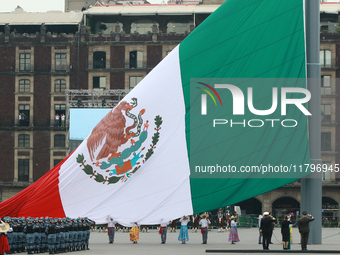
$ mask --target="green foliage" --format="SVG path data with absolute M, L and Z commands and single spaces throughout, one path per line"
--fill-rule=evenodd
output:
M 98 174 L 95 175 L 95 180 L 98 182 L 104 182 L 105 180 L 103 176 L 104 175 Z
M 139 167 L 135 167 L 133 171 L 130 173 L 134 173 L 142 166 L 137 166 Z
M 83 163 L 84 159 L 83 153 L 82 155 L 78 154 L 78 157 L 76 159 L 77 163 Z
M 159 135 L 160 137 L 159 132 L 156 132 L 152 138 L 152 142 L 153 146 L 155 146 L 159 140 Z
M 84 172 L 88 175 L 92 175 L 93 174 L 93 170 L 92 166 L 88 165 L 84 165 L 84 169 L 81 169 L 85 171 Z
M 112 184 L 117 183 L 120 179 L 121 181 L 122 177 L 118 177 L 115 176 L 111 177 L 108 179 L 108 184 Z
M 146 154 L 145 158 L 145 162 L 146 161 L 151 157 L 154 152 L 152 148 L 150 148 Z
M 163 122 L 162 121 L 162 116 L 161 118 L 158 114 L 155 118 L 155 123 L 158 130 L 159 128 Z

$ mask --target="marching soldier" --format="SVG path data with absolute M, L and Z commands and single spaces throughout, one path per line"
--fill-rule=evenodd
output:
M 34 221 L 34 227 L 33 225 L 34 233 L 34 253 L 38 253 L 40 247 L 41 241 L 40 229 L 39 218 L 36 218 Z
M 52 219 L 50 219 L 50 221 L 46 228 L 45 233 L 47 233 L 48 246 L 49 254 L 53 254 L 55 253 L 56 245 L 56 228 L 55 221 Z
M 91 232 L 90 230 L 91 226 L 94 222 L 87 218 L 85 218 L 85 226 L 86 224 L 85 228 L 86 236 L 85 240 L 86 250 L 90 250 L 89 247 L 89 241 Z
M 35 248 L 35 235 L 34 224 L 32 219 L 28 217 L 27 220 L 27 224 L 23 230 L 26 235 L 26 243 L 27 253 L 32 255 Z

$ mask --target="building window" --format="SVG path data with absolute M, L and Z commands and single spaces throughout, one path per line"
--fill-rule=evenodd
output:
M 55 166 L 60 163 L 63 159 L 54 159 L 54 166 Z
M 18 181 L 27 182 L 29 181 L 29 159 L 18 159 Z
M 54 147 L 65 148 L 65 135 L 54 135 Z
M 55 104 L 54 108 L 55 108 L 55 126 L 60 126 L 65 127 L 66 115 L 65 116 L 66 109 L 66 105 L 64 104 Z M 57 114 L 58 116 L 58 118 L 56 118 Z M 58 119 L 58 122 L 57 120 Z
M 98 22 L 96 23 L 95 28 L 95 34 L 101 33 L 106 34 L 111 34 L 111 32 L 116 33 L 117 33 L 121 32 L 123 28 L 123 24 L 119 22 L 110 20 L 110 23 Z
M 133 22 L 131 25 L 131 33 L 136 33 L 134 32 L 141 34 L 148 34 L 148 32 L 152 32 L 152 27 L 154 24 L 155 23 L 151 20 L 140 20 Z M 156 23 L 158 29 L 158 23 Z
M 320 50 L 320 63 L 322 68 L 330 68 L 331 66 L 331 51 L 329 50 Z
M 321 135 L 321 151 L 332 151 L 331 146 L 331 132 L 322 132 Z
M 55 92 L 60 92 L 64 93 L 66 88 L 66 80 L 62 79 L 57 79 L 59 80 L 55 80 Z
M 19 107 L 19 122 L 20 126 L 29 126 L 30 112 L 30 105 L 24 105 L 20 104 Z
M 329 75 L 322 75 L 321 78 L 321 95 L 330 95 L 331 93 L 331 76 Z
M 133 89 L 143 78 L 142 76 L 130 76 L 129 79 L 129 89 Z
M 93 55 L 93 68 L 95 69 L 99 68 L 103 69 L 106 68 L 106 52 L 98 51 L 99 52 L 94 52 Z
M 323 171 L 323 179 L 321 180 L 330 181 L 331 179 L 331 173 L 332 171 L 330 170 L 331 166 L 331 162 L 323 162 L 323 164 L 327 165 L 327 171 Z
M 190 31 L 190 27 L 191 21 L 186 20 L 188 21 L 179 22 L 175 22 L 173 21 L 168 23 L 167 28 L 167 33 L 172 33 L 183 34 L 187 31 L 188 32 Z
M 66 66 L 67 68 L 66 57 L 66 53 L 56 53 L 55 56 L 55 70 L 58 71 L 65 71 L 67 70 Z
M 94 76 L 93 79 L 93 89 L 105 89 L 106 87 L 106 78 L 105 76 L 99 77 L 101 76 Z
M 129 59 L 130 67 L 131 68 L 143 68 L 143 52 L 137 51 L 132 51 L 131 50 Z
M 21 93 L 25 93 L 30 92 L 30 80 L 26 79 L 21 79 L 23 80 L 19 80 L 19 92 Z
M 321 107 L 322 114 L 321 119 L 322 117 L 322 122 L 331 122 L 331 105 L 329 104 L 322 104 Z
M 30 136 L 26 134 L 20 134 L 18 137 L 18 147 L 30 147 Z
M 31 63 L 30 53 L 20 53 L 19 56 L 19 70 L 22 71 L 30 71 L 30 67 Z

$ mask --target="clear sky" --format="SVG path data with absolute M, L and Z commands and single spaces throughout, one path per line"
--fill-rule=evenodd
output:
M 45 12 L 51 10 L 57 10 L 64 11 L 65 0 L 0 0 L 0 12 L 9 12 L 14 11 L 14 10 L 18 5 L 24 9 L 24 11 L 31 12 Z M 153 4 L 160 3 L 163 1 L 161 0 L 149 0 L 149 2 Z

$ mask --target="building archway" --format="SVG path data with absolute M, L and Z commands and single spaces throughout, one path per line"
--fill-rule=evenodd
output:
M 329 197 L 322 197 L 322 217 L 325 218 L 325 217 L 329 219 L 327 220 L 333 221 L 331 220 L 337 221 L 338 217 L 339 206 L 338 202 L 333 199 Z
M 174 33 L 181 34 L 185 34 L 186 30 L 188 32 L 190 32 L 190 24 L 193 22 L 190 20 L 183 20 L 181 21 L 170 21 L 167 25 L 167 33 Z
M 272 204 L 272 214 L 275 218 L 280 220 L 284 220 L 284 216 L 289 214 L 292 218 L 292 220 L 296 219 L 297 214 L 300 214 L 300 203 L 295 199 L 291 197 L 283 197 L 276 199 Z
M 246 215 L 253 214 L 258 215 L 262 214 L 262 204 L 258 199 L 254 198 L 250 198 L 250 199 L 245 200 L 234 205 L 236 206 L 240 206 L 242 214 L 242 215 Z
M 145 19 L 141 19 L 143 20 L 138 20 L 132 23 L 131 26 L 131 33 L 135 33 L 136 32 L 140 34 L 148 34 L 148 32 L 152 32 L 152 28 L 155 23 L 157 27 L 158 30 L 159 25 L 158 23 L 153 21 L 154 20 Z

